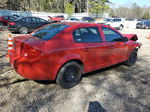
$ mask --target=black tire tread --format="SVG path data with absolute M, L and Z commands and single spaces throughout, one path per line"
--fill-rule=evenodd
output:
M 128 59 L 126 60 L 124 64 L 128 66 L 131 66 L 135 64 L 136 63 L 131 63 L 130 60 L 131 54 L 132 56 L 134 52 L 136 56 L 136 61 L 137 59 L 137 50 L 133 50 L 130 55 Z
M 56 79 L 57 84 L 59 84 L 62 88 L 67 89 L 71 88 L 75 86 L 80 82 L 81 78 L 81 71 L 82 71 L 81 66 L 77 63 L 73 61 L 71 62 L 69 62 L 63 65 L 59 71 Z M 79 79 L 76 79 L 78 80 L 74 83 L 70 84 L 69 83 L 67 84 L 63 79 L 63 73 L 68 66 L 75 66 L 79 68 L 77 69 L 81 70 L 79 71 L 80 73 L 76 75 L 79 75 Z

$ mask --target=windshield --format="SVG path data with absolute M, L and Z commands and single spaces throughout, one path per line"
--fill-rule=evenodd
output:
M 69 27 L 69 25 L 61 24 L 49 24 L 51 25 L 46 25 L 46 26 L 38 30 L 31 35 L 34 36 L 44 40 L 49 40 L 53 37 L 58 33 L 68 27 Z

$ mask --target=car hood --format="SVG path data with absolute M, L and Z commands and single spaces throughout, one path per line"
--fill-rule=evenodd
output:
M 130 40 L 137 41 L 138 39 L 137 35 L 135 34 L 124 34 L 122 35 Z

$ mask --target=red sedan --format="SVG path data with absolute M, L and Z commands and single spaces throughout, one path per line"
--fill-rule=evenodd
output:
M 93 71 L 99 69 L 114 65 L 114 64 L 123 63 L 130 66 L 136 63 L 137 57 L 137 52 L 141 45 L 141 43 L 135 41 L 138 39 L 135 34 L 123 35 L 113 28 L 109 27 L 109 26 L 91 23 L 55 23 L 57 24 L 52 24 L 44 26 L 41 28 L 26 36 L 14 37 L 14 49 L 11 53 L 10 57 L 10 61 L 17 73 L 18 73 L 25 78 L 35 80 L 55 80 L 61 87 L 66 88 L 70 88 L 78 84 L 81 78 L 81 74 Z
M 0 19 L 0 26 L 3 26 L 1 25 L 7 26 L 9 21 L 12 20 L 17 19 L 11 16 L 1 16 Z

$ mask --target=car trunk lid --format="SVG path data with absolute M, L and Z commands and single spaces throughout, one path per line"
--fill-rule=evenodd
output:
M 27 46 L 37 50 L 41 51 L 44 43 L 44 41 L 38 38 L 32 36 L 32 35 L 28 35 L 26 36 L 14 37 L 13 43 L 14 49 L 14 55 L 18 58 L 22 57 L 24 55 L 22 54 L 25 47 L 27 47 Z

